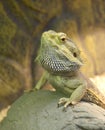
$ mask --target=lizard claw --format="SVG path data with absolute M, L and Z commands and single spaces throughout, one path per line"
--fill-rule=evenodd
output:
M 64 98 L 60 98 L 58 103 L 58 107 L 62 106 L 63 105 L 67 102 L 69 98 L 62 97 Z
M 73 105 L 77 103 L 78 102 L 72 101 L 71 102 L 70 98 L 67 98 L 63 97 L 64 98 L 60 98 L 58 103 L 58 107 L 61 107 L 59 106 L 64 105 L 63 111 L 66 111 L 66 109 L 70 104 Z

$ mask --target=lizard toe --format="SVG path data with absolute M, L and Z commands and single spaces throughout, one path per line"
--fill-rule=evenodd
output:
M 58 107 L 63 105 L 70 100 L 69 99 L 69 98 L 62 97 L 64 98 L 60 98 L 58 103 Z

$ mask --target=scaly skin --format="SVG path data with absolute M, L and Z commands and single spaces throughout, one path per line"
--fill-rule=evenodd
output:
M 72 104 L 75 104 L 79 102 L 82 99 L 86 101 L 90 101 L 104 108 L 105 108 L 105 97 L 103 97 L 99 90 L 87 79 L 83 76 L 79 70 L 79 68 L 83 65 L 82 61 L 80 57 L 80 52 L 78 48 L 70 39 L 65 33 L 60 32 L 58 33 L 54 31 L 50 30 L 43 33 L 41 39 L 41 45 L 37 59 L 42 66 L 45 70 L 46 71 L 41 78 L 36 86 L 35 90 L 36 89 L 40 89 L 47 80 L 52 84 L 55 89 L 64 93 L 68 96 L 70 96 L 69 98 L 65 97 L 61 98 L 58 103 L 58 105 L 64 105 L 64 110 L 68 105 Z

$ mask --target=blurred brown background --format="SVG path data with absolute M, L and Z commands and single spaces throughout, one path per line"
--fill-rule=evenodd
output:
M 105 71 L 105 65 L 104 67 L 105 61 L 105 0 L 50 0 L 8 0 L 0 0 L 0 109 L 12 102 L 16 99 L 23 93 L 24 89 L 31 89 L 36 83 L 38 79 L 41 74 L 42 70 L 34 61 L 37 54 L 38 49 L 40 45 L 40 38 L 43 31 L 51 29 L 57 31 L 61 31 L 67 33 L 76 44 L 80 47 L 84 62 L 84 66 L 82 70 L 88 77 L 104 73 Z

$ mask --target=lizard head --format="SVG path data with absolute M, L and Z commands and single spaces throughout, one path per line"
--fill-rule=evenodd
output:
M 53 67 L 58 65 L 57 64 L 58 62 L 63 63 L 61 64 L 66 67 L 64 68 L 70 71 L 71 68 L 71 71 L 75 71 L 75 70 L 79 69 L 82 64 L 82 61 L 80 57 L 80 52 L 78 48 L 65 33 L 61 32 L 56 32 L 52 30 L 48 30 L 50 31 L 45 31 L 42 35 L 41 39 L 40 56 L 40 60 L 43 67 L 48 70 L 49 68 L 50 72 L 53 71 L 54 71 Z M 55 63 L 56 60 L 56 64 L 52 64 Z M 60 63 L 58 66 L 60 67 Z M 66 63 L 67 60 L 67 65 Z M 50 65 L 50 69 L 49 67 Z M 52 67 L 52 71 L 51 69 Z M 60 72 L 60 69 L 59 70 Z

